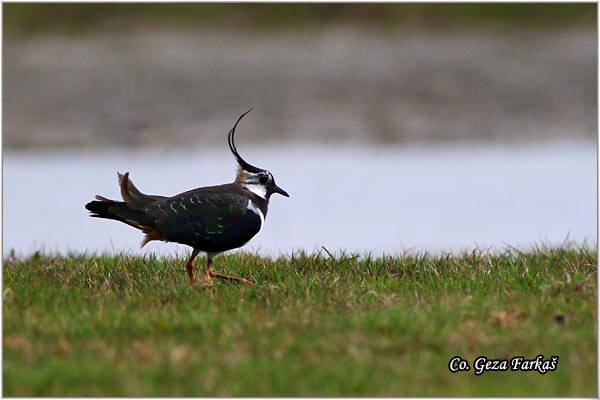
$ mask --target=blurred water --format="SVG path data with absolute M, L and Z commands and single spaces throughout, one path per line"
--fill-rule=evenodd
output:
M 299 146 L 288 149 L 274 147 L 241 149 L 243 156 L 252 163 L 272 171 L 279 185 L 290 193 L 291 199 L 273 195 L 265 229 L 243 249 L 267 255 L 288 254 L 299 249 L 314 250 L 324 246 L 331 250 L 393 254 L 404 250 L 453 251 L 480 246 L 502 248 L 507 244 L 523 248 L 539 243 L 558 244 L 567 237 L 578 242 L 596 243 L 596 142 L 582 141 L 520 146 L 406 147 L 325 147 Z M 4 155 L 3 186 L 3 256 L 13 248 L 19 256 L 37 251 L 112 252 L 188 254 L 188 247 L 154 241 L 141 251 L 138 246 L 143 236 L 139 231 L 118 222 L 90 218 L 83 205 L 97 194 L 119 199 L 116 171 L 129 171 L 134 182 L 145 193 L 171 195 L 196 187 L 224 183 L 233 180 L 235 167 L 233 158 L 224 146 L 217 148 L 141 152 L 123 151 L 42 153 L 6 151 Z

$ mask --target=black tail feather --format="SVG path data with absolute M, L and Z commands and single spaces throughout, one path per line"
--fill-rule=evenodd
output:
M 85 208 L 91 212 L 91 217 L 95 217 L 109 219 L 114 219 L 119 221 L 124 222 L 123 218 L 120 217 L 110 211 L 110 207 L 115 206 L 119 206 L 119 203 L 123 205 L 126 203 L 110 201 L 112 202 L 102 201 L 91 201 L 85 205 Z
M 144 213 L 138 210 L 132 210 L 125 202 L 111 201 L 91 201 L 85 205 L 85 208 L 93 214 L 89 215 L 92 217 L 117 220 L 142 230 L 144 226 L 150 227 L 154 227 L 154 221 Z

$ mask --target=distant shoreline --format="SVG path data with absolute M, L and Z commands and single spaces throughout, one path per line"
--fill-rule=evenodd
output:
M 493 34 L 414 32 L 381 33 L 339 27 L 324 30 L 254 36 L 240 33 L 210 31 L 200 34 L 191 31 L 147 30 L 124 35 L 107 33 L 73 38 L 49 36 L 28 40 L 4 40 L 3 145 L 7 148 L 54 148 L 167 147 L 190 144 L 209 145 L 220 143 L 239 114 L 253 106 L 255 110 L 239 129 L 251 142 L 403 144 L 410 143 L 504 142 L 562 138 L 597 138 L 597 38 L 595 29 L 587 30 Z
M 159 3 L 151 4 L 92 4 L 86 3 L 62 4 L 8 3 L 3 6 L 4 34 L 8 36 L 22 36 L 55 34 L 70 35 L 95 32 L 106 30 L 123 34 L 139 26 L 170 29 L 183 27 L 190 28 L 203 27 L 213 29 L 234 27 L 246 30 L 278 31 L 292 29 L 313 29 L 319 26 L 352 25 L 356 27 L 372 26 L 381 29 L 394 29 L 398 28 L 430 31 L 451 30 L 487 30 L 508 31 L 516 29 L 541 29 L 550 30 L 576 27 L 594 29 L 597 24 L 595 3 L 572 3 L 562 4 L 526 3 L 478 4 L 473 3 L 451 4 L 369 3 L 329 4 L 277 4 L 273 3 L 251 4 L 218 3 L 190 4 Z

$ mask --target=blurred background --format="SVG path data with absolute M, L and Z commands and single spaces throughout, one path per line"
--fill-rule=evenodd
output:
M 3 4 L 3 254 L 26 255 L 36 251 L 137 252 L 142 235 L 126 225 L 89 218 L 83 206 L 97 194 L 119 199 L 116 171 L 127 172 L 142 191 L 170 196 L 200 186 L 231 182 L 236 166 L 226 144 L 226 134 L 242 112 L 254 108 L 238 127 L 237 147 L 248 162 L 270 170 L 291 198 L 273 197 L 265 229 L 245 249 L 269 255 L 319 249 L 395 254 L 405 251 L 455 251 L 476 246 L 498 248 L 574 242 L 596 244 L 597 55 L 596 4 L 19 4 Z M 184 254 L 188 250 L 173 244 L 152 243 L 147 247 L 154 252 Z

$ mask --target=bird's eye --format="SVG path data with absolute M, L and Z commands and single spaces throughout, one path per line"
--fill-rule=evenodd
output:
M 262 184 L 266 184 L 267 183 L 269 179 L 268 176 L 262 176 L 259 178 L 259 182 Z

